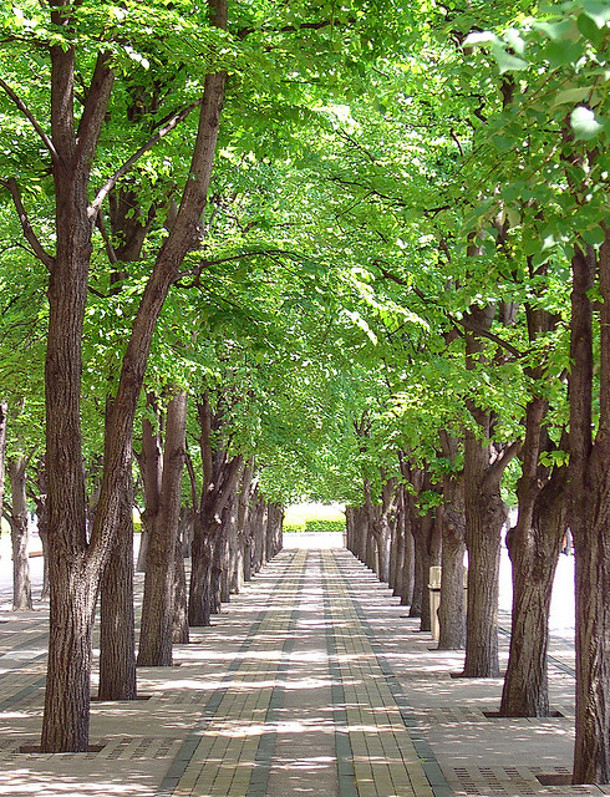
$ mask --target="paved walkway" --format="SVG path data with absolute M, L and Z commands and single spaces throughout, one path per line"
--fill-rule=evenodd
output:
M 87 795 L 102 797 L 287 797 L 292 794 L 319 797 L 448 797 L 452 795 L 539 795 L 610 794 L 610 789 L 559 785 L 571 768 L 573 713 L 573 647 L 565 641 L 555 640 L 551 654 L 552 705 L 564 717 L 542 720 L 504 720 L 485 715 L 498 709 L 502 681 L 450 678 L 462 665 L 462 654 L 435 651 L 432 640 L 373 576 L 345 550 L 289 550 L 264 568 L 209 629 L 194 629 L 190 646 L 177 647 L 173 668 L 139 668 L 139 690 L 146 699 L 132 703 L 92 703 L 91 743 L 104 746 L 98 753 L 41 755 L 19 751 L 38 742 L 43 700 L 46 633 L 46 608 L 18 616 L 4 609 L 0 614 L 0 794 L 13 797 Z M 500 635 L 504 656 L 508 638 Z

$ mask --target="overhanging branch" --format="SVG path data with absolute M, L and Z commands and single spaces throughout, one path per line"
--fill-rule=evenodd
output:
M 50 272 L 53 269 L 55 262 L 54 258 L 45 250 L 36 235 L 32 227 L 22 201 L 19 187 L 15 178 L 10 178 L 5 181 L 0 181 L 0 185 L 4 186 L 8 190 L 12 197 L 24 235 L 36 256 L 47 268 Z
M 151 149 L 161 140 L 187 118 L 192 111 L 201 104 L 202 100 L 190 105 L 179 113 L 173 116 L 168 123 L 158 130 L 156 134 L 133 154 L 107 181 L 98 192 L 95 198 L 88 209 L 88 215 L 90 219 L 95 219 L 105 199 L 118 182 L 135 164 L 145 153 Z
M 24 115 L 28 120 L 50 153 L 54 161 L 57 161 L 58 157 L 56 150 L 51 139 L 38 122 L 32 112 L 26 104 L 6 82 L 0 78 L 0 86 Z

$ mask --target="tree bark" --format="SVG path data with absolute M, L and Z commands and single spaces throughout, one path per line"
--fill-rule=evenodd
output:
M 443 480 L 443 494 L 444 498 L 442 532 L 442 554 L 441 565 L 442 569 L 440 603 L 438 614 L 439 624 L 438 650 L 458 650 L 464 648 L 466 635 L 464 583 L 465 525 L 464 487 L 462 474 L 446 474 Z
M 118 534 L 102 579 L 100 606 L 100 650 L 98 699 L 103 700 L 135 700 L 137 696 L 136 662 L 135 655 L 135 623 L 133 597 L 133 509 L 131 473 L 128 473 L 121 491 L 121 509 Z
M 206 77 L 197 138 L 178 216 L 157 257 L 139 306 L 125 354 L 104 453 L 104 471 L 99 502 L 89 544 L 87 538 L 80 418 L 81 348 L 94 215 L 89 213 L 88 190 L 90 170 L 105 117 L 113 79 L 108 54 L 99 54 L 78 127 L 75 131 L 74 90 L 76 50 L 69 42 L 69 8 L 55 6 L 52 11 L 53 23 L 60 26 L 69 43 L 51 47 L 51 137 L 56 154 L 53 164 L 56 204 L 56 255 L 49 259 L 49 320 L 45 369 L 48 496 L 49 509 L 50 641 L 41 747 L 44 752 L 77 751 L 87 750 L 89 734 L 89 682 L 91 667 L 91 632 L 99 583 L 117 533 L 120 504 L 119 492 L 131 460 L 133 421 L 156 323 L 168 291 L 196 237 L 199 221 L 206 202 L 227 75 L 223 71 Z M 211 7 L 213 24 L 226 29 L 226 0 L 219 0 Z
M 185 448 L 185 433 L 187 402 L 186 392 L 181 391 L 174 396 L 168 406 L 162 480 L 157 513 L 151 522 L 142 610 L 142 622 L 137 661 L 138 666 L 172 666 L 174 606 L 175 551 L 178 539 L 178 530 L 181 496 L 181 487 Z
M 491 442 L 493 418 L 490 413 L 482 409 L 473 401 L 468 401 L 468 408 L 478 427 L 477 434 L 470 428 L 465 434 L 464 487 L 465 491 L 466 542 L 469 562 L 468 579 L 466 650 L 463 677 L 499 677 L 497 626 L 501 529 L 507 517 L 506 508 L 500 494 L 500 485 L 504 469 L 517 450 L 517 445 L 501 450 Z M 473 370 L 485 347 L 484 339 L 471 332 L 466 333 L 466 364 L 468 370 Z M 471 309 L 469 316 L 478 330 L 490 330 L 494 315 L 494 306 Z
M 199 510 L 196 514 L 194 530 L 188 612 L 190 626 L 206 626 L 210 624 L 211 615 L 219 601 L 216 597 L 217 591 L 216 579 L 221 575 L 218 560 L 215 561 L 215 547 L 222 535 L 223 516 L 228 503 L 233 500 L 235 488 L 241 467 L 241 457 L 227 458 L 225 451 L 217 457 L 212 478 L 204 489 Z M 214 573 L 215 563 L 218 573 Z
M 592 247 L 576 247 L 572 261 L 573 274 L 570 357 L 572 365 L 569 380 L 570 412 L 570 499 L 569 524 L 574 536 L 576 577 L 576 730 L 573 783 L 610 783 L 610 609 L 610 539 L 608 533 L 610 521 L 610 234 L 606 229 L 606 238 L 600 249 L 598 264 Z M 593 316 L 590 293 L 595 284 L 596 265 L 599 267 L 599 286 L 602 299 L 600 313 L 600 335 L 599 412 L 598 430 L 594 442 L 592 437 L 593 393 Z
M 26 458 L 20 455 L 8 459 L 8 468 L 11 491 L 11 505 L 9 518 L 11 531 L 12 557 L 13 563 L 13 611 L 26 611 L 32 609 L 32 601 L 30 572 L 27 548 L 28 542 L 28 514 L 26 492 Z
M 184 562 L 184 543 L 179 535 L 176 540 L 174 558 L 174 583 L 173 590 L 174 594 L 173 603 L 174 607 L 172 629 L 173 642 L 176 644 L 189 644 L 190 638 L 188 619 L 188 596 L 186 574 Z
M 548 671 L 547 662 L 550 608 L 554 578 L 562 540 L 566 527 L 567 502 L 566 498 L 567 474 L 564 468 L 557 468 L 544 487 L 536 494 L 531 512 L 520 513 L 517 525 L 510 533 L 508 539 L 510 556 L 513 564 L 513 597 L 510 652 L 500 707 L 500 715 L 510 717 L 549 717 Z

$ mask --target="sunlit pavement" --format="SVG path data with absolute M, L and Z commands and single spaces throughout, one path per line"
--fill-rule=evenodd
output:
M 191 645 L 176 648 L 176 667 L 138 669 L 139 691 L 147 699 L 129 703 L 92 703 L 91 743 L 103 746 L 98 753 L 45 755 L 18 751 L 38 743 L 43 701 L 47 609 L 39 602 L 36 611 L 17 616 L 9 611 L 5 557 L 0 562 L 4 575 L 0 585 L 0 795 L 84 795 L 144 797 L 196 796 L 284 797 L 291 795 L 358 797 L 478 795 L 529 795 L 610 794 L 596 787 L 545 786 L 538 780 L 559 782 L 571 769 L 574 679 L 570 624 L 564 608 L 553 621 L 559 632 L 552 646 L 550 667 L 552 708 L 564 716 L 545 720 L 507 720 L 485 716 L 498 710 L 502 680 L 451 678 L 462 666 L 462 653 L 436 652 L 431 638 L 371 573 L 340 547 L 340 535 L 318 535 L 315 541 L 300 535 L 303 548 L 288 547 L 239 594 L 208 629 L 193 629 Z M 502 632 L 500 640 L 504 664 L 508 639 Z M 572 561 L 562 556 L 561 567 L 568 572 Z M 506 630 L 508 617 L 501 611 L 501 623 Z

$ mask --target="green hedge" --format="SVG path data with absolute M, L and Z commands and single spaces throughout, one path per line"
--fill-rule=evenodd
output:
M 284 532 L 345 532 L 345 521 L 341 520 L 319 519 L 312 519 L 304 520 L 292 517 L 287 517 L 284 522 L 283 527 Z
M 308 532 L 345 532 L 345 520 L 318 519 L 306 520 L 306 526 L 305 530 Z

